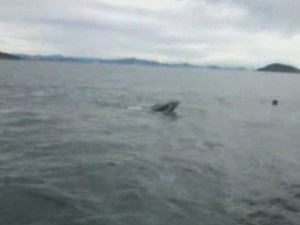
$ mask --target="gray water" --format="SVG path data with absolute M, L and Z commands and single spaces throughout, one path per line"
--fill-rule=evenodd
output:
M 49 224 L 66 225 L 71 224 L 154 225 L 200 225 L 289 225 L 300 224 L 300 75 L 196 69 L 95 65 L 89 64 L 22 62 L 1 61 L 0 69 L 0 224 Z M 181 104 L 177 109 L 177 116 L 166 116 L 148 111 L 152 105 L 174 99 L 180 100 Z M 279 99 L 279 106 L 271 106 L 271 99 Z

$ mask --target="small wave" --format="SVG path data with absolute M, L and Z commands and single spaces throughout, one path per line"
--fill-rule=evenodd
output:
M 24 118 L 16 120 L 6 123 L 6 125 L 13 126 L 17 127 L 28 126 L 39 124 L 45 122 L 41 119 L 37 118 Z
M 282 209 L 286 211 L 293 212 L 299 212 L 299 209 L 286 199 L 281 198 L 277 197 L 279 198 L 275 198 L 270 200 L 265 203 L 268 205 L 273 206 L 277 206 Z
M 229 106 L 230 104 L 228 100 L 225 99 L 227 98 L 219 97 L 215 97 L 215 100 L 221 105 Z
M 38 188 L 22 187 L 7 187 L 1 188 L 0 203 L 0 216 L 2 224 L 44 224 L 50 222 L 59 217 L 66 218 L 68 217 L 68 214 L 72 214 L 74 219 L 74 215 L 78 215 L 77 211 L 71 202 L 58 194 L 52 193 L 47 190 L 43 190 Z
M 276 214 L 268 213 L 264 211 L 259 211 L 256 211 L 247 215 L 247 219 L 244 219 L 242 224 L 247 224 L 251 225 L 258 224 L 264 224 L 285 225 L 290 225 L 294 224 L 290 221 L 284 216 L 280 214 Z
M 122 102 L 107 102 L 95 100 L 96 101 L 93 101 L 95 105 L 106 108 L 126 108 Z
M 295 198 L 300 199 L 300 191 L 298 194 L 297 192 L 294 196 Z
M 44 91 L 35 91 L 29 94 L 33 97 L 44 97 L 50 95 Z
M 287 184 L 283 184 L 283 185 L 288 192 L 291 193 L 291 194 L 294 198 L 298 200 L 299 198 L 300 200 L 300 184 L 293 184 L 289 185 Z
M 237 217 L 239 217 L 238 221 L 242 224 L 281 224 L 290 225 L 295 224 L 296 219 L 299 212 L 299 205 L 293 199 L 286 197 L 276 197 L 268 199 L 244 199 L 239 202 L 246 207 L 248 212 L 244 216 L 240 217 L 242 213 Z
M 10 109 L 0 109 L 0 114 L 10 114 L 14 112 L 14 110 Z
M 204 147 L 209 148 L 207 149 L 211 150 L 219 148 L 223 148 L 225 147 L 224 144 L 221 143 L 216 141 L 204 141 L 203 143 Z
M 138 106 L 131 106 L 127 107 L 130 111 L 131 110 L 139 111 L 143 110 L 143 108 Z

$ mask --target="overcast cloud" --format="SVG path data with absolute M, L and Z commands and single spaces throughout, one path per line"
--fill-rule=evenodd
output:
M 259 66 L 272 62 L 282 62 L 300 66 L 300 12 L 300 0 L 153 0 L 25 0 L 0 0 L 0 51 L 16 53 L 39 54 L 58 54 L 105 58 L 136 57 L 169 62 L 185 62 L 201 64 L 213 64 L 233 66 Z

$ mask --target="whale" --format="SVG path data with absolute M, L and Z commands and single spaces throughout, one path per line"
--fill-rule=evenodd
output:
M 176 108 L 177 108 L 180 103 L 180 101 L 175 100 L 173 101 L 172 101 L 162 104 L 159 103 L 153 106 L 152 109 L 153 112 L 162 112 L 164 114 L 168 114 L 173 113 Z

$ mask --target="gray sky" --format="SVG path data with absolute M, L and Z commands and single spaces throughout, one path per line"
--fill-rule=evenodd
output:
M 0 0 L 0 51 L 15 53 L 40 54 L 59 54 L 92 57 L 110 58 L 123 57 L 136 57 L 168 62 L 185 62 L 201 64 L 212 64 L 234 66 L 259 66 L 273 62 L 280 62 L 292 64 L 300 67 L 300 12 L 300 0 L 294 0 Z

